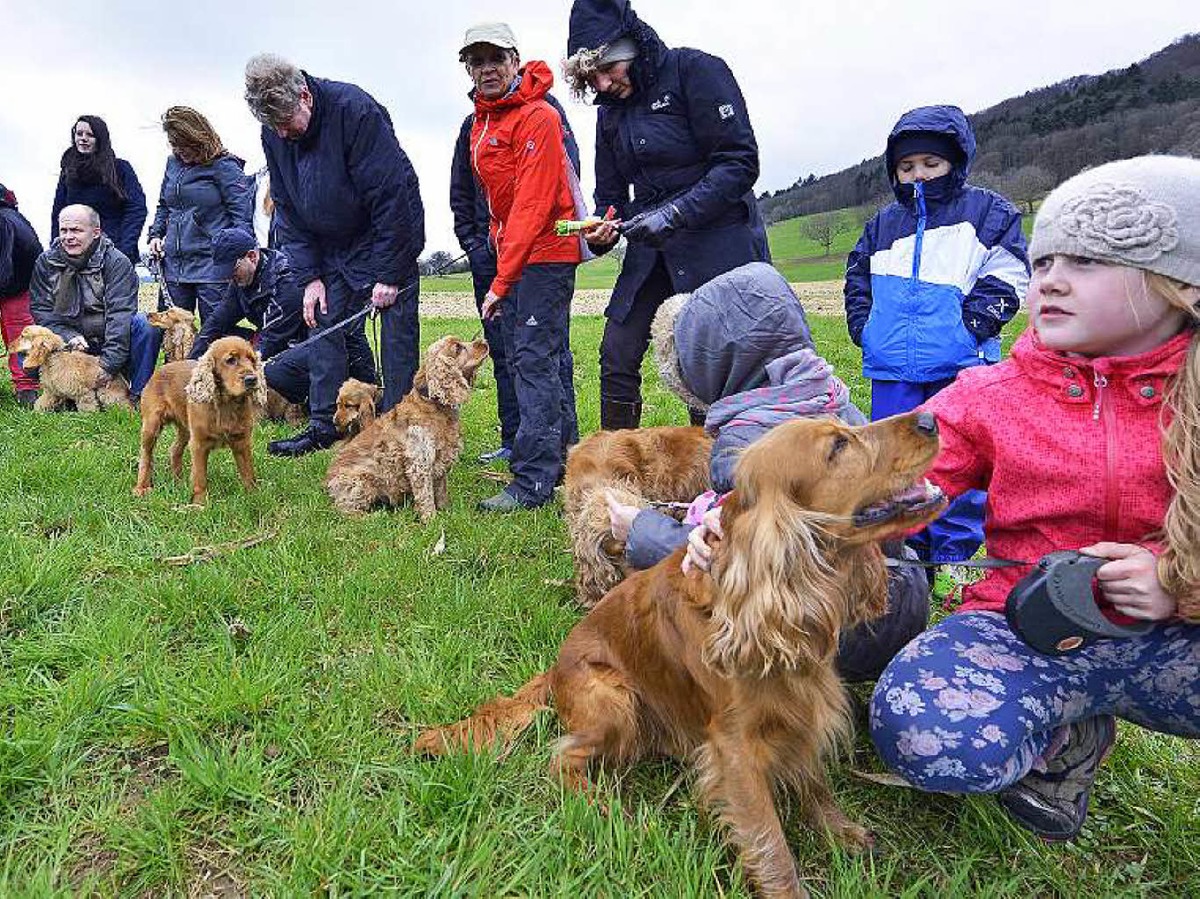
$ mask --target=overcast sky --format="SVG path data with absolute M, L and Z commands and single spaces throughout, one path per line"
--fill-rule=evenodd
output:
M 107 119 L 117 155 L 131 161 L 154 209 L 168 149 L 157 118 L 170 104 L 192 105 L 209 116 L 229 149 L 247 160 L 247 172 L 263 164 L 258 128 L 242 101 L 244 62 L 256 52 L 271 51 L 291 58 L 311 74 L 359 84 L 390 110 L 401 143 L 417 168 L 427 219 L 427 250 L 456 250 L 447 201 L 450 159 L 459 124 L 468 110 L 469 79 L 456 59 L 463 31 L 473 22 L 505 18 L 517 33 L 523 59 L 547 59 L 556 72 L 566 49 L 568 0 L 520 0 L 506 4 L 467 0 L 372 3 L 355 0 L 210 0 L 183 3 L 118 0 L 0 0 L 0 181 L 8 185 L 45 241 L 60 158 L 76 116 L 93 113 Z M 740 82 L 760 145 L 761 175 L 755 191 L 776 190 L 809 173 L 833 172 L 880 152 L 887 133 L 901 112 L 921 104 L 954 103 L 972 113 L 1011 96 L 1081 73 L 1097 73 L 1142 59 L 1200 24 L 1190 0 L 996 0 L 932 0 L 820 2 L 792 0 L 635 0 L 634 7 L 670 46 L 694 46 L 725 58 Z M 584 189 L 590 198 L 595 112 L 558 90 L 584 150 Z

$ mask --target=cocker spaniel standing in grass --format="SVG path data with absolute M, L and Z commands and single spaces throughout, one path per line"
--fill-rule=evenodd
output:
M 197 335 L 194 313 L 181 307 L 172 306 L 165 310 L 148 312 L 146 318 L 152 326 L 164 331 L 162 346 L 163 357 L 165 362 L 183 361 L 189 358 Z
M 858 428 L 831 419 L 796 419 L 778 426 L 741 453 L 732 491 L 721 509 L 723 537 L 713 548 L 710 573 L 683 574 L 684 549 L 621 582 L 568 634 L 553 668 L 529 681 L 513 698 L 495 699 L 458 724 L 423 733 L 415 750 L 435 754 L 513 740 L 552 694 L 565 734 L 555 745 L 550 768 L 566 788 L 591 793 L 594 766 L 624 767 L 651 755 L 668 755 L 694 764 L 703 797 L 728 826 L 750 880 L 763 897 L 805 896 L 776 807 L 776 791 L 789 787 L 806 822 L 853 848 L 871 846 L 871 834 L 845 816 L 831 795 L 824 760 L 849 734 L 848 702 L 834 663 L 841 631 L 884 613 L 887 595 L 884 558 L 878 543 L 928 522 L 946 506 L 944 496 L 923 477 L 939 450 L 936 419 L 928 413 L 911 413 Z
M 403 400 L 335 452 L 326 479 L 326 488 L 336 508 L 347 514 L 363 514 L 378 506 L 398 506 L 405 496 L 410 496 L 423 523 L 448 504 L 447 474 L 462 450 L 459 409 L 469 398 L 476 371 L 488 356 L 488 345 L 483 339 L 468 343 L 449 335 L 431 345 L 415 378 L 413 389 Z
M 152 487 L 153 451 L 163 427 L 170 422 L 176 426 L 176 437 L 170 452 L 171 471 L 177 477 L 181 476 L 184 447 L 190 447 L 192 463 L 192 503 L 201 504 L 207 499 L 207 459 L 212 450 L 227 445 L 233 453 L 241 481 L 247 490 L 256 487 L 251 450 L 251 435 L 266 397 L 265 375 L 258 355 L 247 341 L 238 337 L 226 337 L 215 340 L 199 360 L 168 363 L 155 371 L 141 397 L 142 424 L 138 479 L 133 493 L 144 496 Z
M 8 348 L 10 353 L 24 354 L 23 367 L 28 372 L 37 372 L 40 382 L 40 393 L 34 405 L 35 410 L 41 412 L 55 411 L 72 402 L 79 412 L 92 412 L 114 406 L 132 409 L 128 383 L 123 376 L 115 375 L 100 387 L 96 385 L 103 371 L 98 358 L 85 352 L 68 349 L 62 338 L 49 328 L 29 324 Z

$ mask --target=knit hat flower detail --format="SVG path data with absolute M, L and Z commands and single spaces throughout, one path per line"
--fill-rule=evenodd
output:
M 1131 184 L 1100 183 L 1094 185 L 1085 193 L 1070 199 L 1062 206 L 1060 227 L 1096 258 L 1117 260 L 1136 265 L 1149 263 L 1177 246 L 1179 238 L 1176 212 L 1170 205 L 1149 199 L 1139 188 Z

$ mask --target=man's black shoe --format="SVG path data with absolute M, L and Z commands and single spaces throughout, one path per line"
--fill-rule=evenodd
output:
M 327 449 L 337 443 L 338 437 L 337 432 L 310 427 L 293 437 L 270 442 L 268 446 L 268 453 L 275 456 L 296 457 L 308 454 L 317 451 Z

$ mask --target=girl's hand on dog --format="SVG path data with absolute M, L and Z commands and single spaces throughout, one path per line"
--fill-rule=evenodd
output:
M 710 535 L 718 540 L 722 539 L 723 533 L 721 526 L 721 507 L 714 507 L 705 513 L 700 524 L 689 533 L 687 551 L 682 563 L 682 570 L 685 575 L 691 575 L 692 571 L 708 572 L 713 548 L 707 542 Z
M 605 490 L 605 497 L 610 519 L 610 529 L 615 539 L 622 543 L 627 542 L 633 522 L 637 515 L 641 511 L 639 507 L 620 503 L 611 490 Z
M 1163 589 L 1158 577 L 1156 556 L 1144 547 L 1125 543 L 1101 542 L 1079 549 L 1083 554 L 1111 560 L 1097 570 L 1096 575 L 1102 593 L 1115 609 L 1132 618 L 1153 621 L 1160 621 L 1173 617 L 1177 610 L 1176 600 Z

